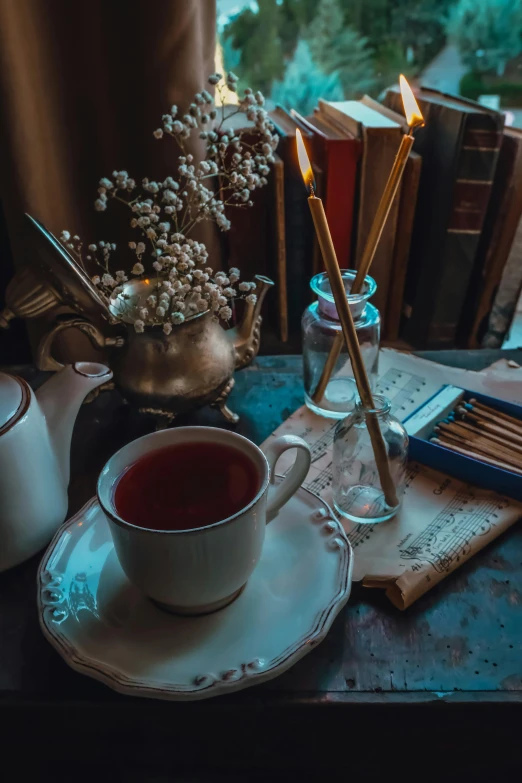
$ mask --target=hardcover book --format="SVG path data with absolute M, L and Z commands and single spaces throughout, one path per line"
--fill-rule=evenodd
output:
M 385 320 L 382 325 L 382 338 L 388 342 L 396 342 L 399 338 L 403 307 L 404 292 L 410 253 L 422 163 L 422 158 L 415 150 L 415 146 L 410 152 L 404 171 L 400 190 L 398 212 L 392 263 Z M 361 102 L 380 112 L 401 125 L 404 134 L 409 131 L 406 118 L 365 95 Z
M 466 341 L 469 348 L 479 348 L 488 326 L 489 317 L 492 309 L 506 263 L 513 245 L 518 226 L 522 216 L 522 130 L 505 127 L 490 202 L 478 250 L 477 269 L 468 298 L 461 336 L 463 344 Z
M 359 265 L 368 237 L 372 222 L 390 173 L 403 135 L 401 124 L 379 112 L 361 101 L 350 101 L 332 102 L 319 100 L 320 113 L 361 141 L 362 147 L 362 154 L 359 161 L 356 229 L 355 268 Z M 400 190 L 391 208 L 372 262 L 371 274 L 378 286 L 372 301 L 379 310 L 385 324 L 389 287 L 392 271 L 394 248 L 399 206 Z
M 488 348 L 501 348 L 510 328 L 522 290 L 522 218 L 518 224 L 516 232 L 493 304 L 489 318 L 487 331 L 482 341 L 481 347 Z
M 278 106 L 269 113 L 280 138 L 277 151 L 284 165 L 284 224 L 286 263 L 286 273 L 288 332 L 293 335 L 299 334 L 302 313 L 310 298 L 309 282 L 313 273 L 312 262 L 315 231 L 307 201 L 306 191 L 300 171 L 297 158 L 295 132 L 298 126 L 295 120 L 283 107 Z M 311 134 L 304 129 L 303 134 L 306 141 L 311 142 Z
M 415 132 L 416 138 L 415 147 L 423 159 L 416 216 L 405 293 L 405 326 L 402 336 L 413 345 L 434 348 L 454 346 L 473 270 L 496 167 L 504 120 L 501 114 L 472 102 L 429 89 L 422 89 L 416 96 L 426 124 Z M 398 88 L 387 90 L 384 104 L 399 112 L 402 102 Z
M 304 119 L 293 110 L 292 115 L 312 134 L 312 161 L 318 164 L 323 173 L 324 180 L 322 197 L 324 201 L 325 210 L 340 268 L 349 268 L 353 266 L 352 257 L 354 210 L 357 176 L 357 165 L 361 150 L 361 143 L 353 134 L 333 128 L 316 114 Z

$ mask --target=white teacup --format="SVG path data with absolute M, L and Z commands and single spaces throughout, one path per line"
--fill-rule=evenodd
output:
M 108 521 L 119 561 L 129 580 L 145 594 L 165 608 L 183 614 L 201 614 L 214 611 L 227 605 L 239 595 L 259 561 L 264 541 L 266 523 L 271 521 L 280 509 L 295 493 L 307 475 L 311 460 L 310 449 L 303 439 L 290 435 L 284 435 L 272 441 L 264 453 L 253 443 L 244 437 L 229 431 L 208 427 L 183 427 L 151 433 L 128 444 L 110 458 L 101 472 L 97 487 L 98 499 Z M 259 488 L 253 499 L 242 509 L 232 516 L 202 528 L 183 530 L 155 530 L 154 518 L 150 518 L 150 528 L 137 527 L 119 516 L 114 501 L 115 484 L 124 471 L 146 454 L 170 445 L 197 442 L 221 444 L 240 450 L 256 468 L 259 476 Z M 295 463 L 286 477 L 267 497 L 270 480 L 274 478 L 275 465 L 282 453 L 291 448 L 297 448 Z

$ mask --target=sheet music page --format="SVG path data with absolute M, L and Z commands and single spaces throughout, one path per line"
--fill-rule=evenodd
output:
M 491 492 L 478 489 L 421 465 L 410 463 L 403 508 L 393 520 L 373 526 L 356 524 L 340 518 L 355 552 L 354 579 L 370 587 L 382 587 L 397 608 L 404 609 L 522 516 L 522 504 Z M 513 401 L 522 401 L 521 383 L 506 377 L 507 373 L 477 373 L 444 366 L 406 354 L 384 349 L 380 355 L 379 382 L 376 391 L 386 395 L 391 401 L 391 412 L 401 420 L 447 383 Z M 331 506 L 332 448 L 334 433 L 338 421 L 317 416 L 303 405 L 267 439 L 286 433 L 302 436 L 309 444 L 312 454 L 312 465 L 303 486 L 319 495 Z M 277 463 L 277 473 L 285 473 L 293 462 L 294 455 L 289 451 Z

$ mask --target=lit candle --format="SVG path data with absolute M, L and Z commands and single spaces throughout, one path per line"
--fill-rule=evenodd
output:
M 324 261 L 349 354 L 359 395 L 364 406 L 368 411 L 375 409 L 369 381 L 362 357 L 353 319 L 346 296 L 344 285 L 323 206 L 322 200 L 315 196 L 312 171 L 300 130 L 296 129 L 296 136 L 298 159 L 305 184 L 310 192 L 308 201 L 322 255 Z M 392 508 L 398 505 L 395 487 L 390 472 L 384 440 L 375 413 L 366 413 L 366 420 L 381 484 L 387 505 Z
M 414 141 L 413 130 L 417 127 L 422 126 L 424 122 L 421 112 L 405 77 L 401 75 L 399 79 L 405 115 L 408 126 L 408 133 L 403 136 L 400 146 L 377 210 L 375 214 L 357 273 L 350 293 L 355 294 L 359 293 L 369 270 L 404 171 Z M 343 336 L 341 331 L 334 339 L 321 376 L 312 397 L 315 403 L 320 403 L 323 397 L 341 351 L 343 342 Z

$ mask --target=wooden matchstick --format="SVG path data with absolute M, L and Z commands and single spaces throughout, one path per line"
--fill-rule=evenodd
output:
M 472 406 L 468 403 L 463 406 L 468 413 L 471 413 L 481 418 L 506 429 L 506 430 L 522 436 L 522 421 L 510 418 L 503 418 L 490 410 L 476 406 Z
M 505 447 L 514 452 L 519 454 L 522 458 L 522 446 L 511 441 L 507 441 L 502 437 L 493 433 L 483 431 L 468 423 L 463 420 L 459 420 L 445 426 L 460 433 L 463 437 L 487 439 L 488 442 L 492 442 L 500 446 Z M 438 426 L 442 426 L 443 422 Z
M 477 457 L 476 453 L 448 442 L 444 442 L 438 438 L 432 438 L 431 442 L 453 451 L 462 455 L 476 459 Z M 519 469 L 507 463 L 485 456 L 480 458 L 482 462 L 489 464 L 495 467 L 503 469 L 517 474 L 522 476 L 522 470 Z
M 441 422 L 435 429 L 453 436 L 456 436 L 469 443 L 477 444 L 481 443 L 486 446 L 491 446 L 505 451 L 522 461 L 522 452 L 517 453 L 511 449 L 511 445 L 499 439 L 494 441 L 489 434 L 485 434 L 478 431 L 467 428 L 460 424 L 456 423 L 446 424 Z
M 499 459 L 519 469 L 522 469 L 522 459 L 520 456 L 486 440 L 477 438 L 475 439 L 470 439 L 463 437 L 455 432 L 449 432 L 445 430 L 441 430 L 438 434 L 439 438 L 444 441 L 448 439 L 456 445 L 477 452 L 477 456 L 481 459 L 483 454 Z
M 478 409 L 477 412 L 480 410 L 487 412 L 493 415 L 498 419 L 503 419 L 501 420 L 507 421 L 515 425 L 515 426 L 522 427 L 522 420 L 510 415 L 492 408 L 478 401 L 474 398 L 471 398 L 467 404 L 469 404 Z
M 468 419 L 473 422 L 482 429 L 499 435 L 503 437 L 506 440 L 512 441 L 522 446 L 522 434 L 519 435 L 511 430 L 507 430 L 504 426 L 495 424 L 485 419 L 481 418 L 477 415 L 468 411 L 463 408 L 459 408 L 458 411 L 465 419 Z

